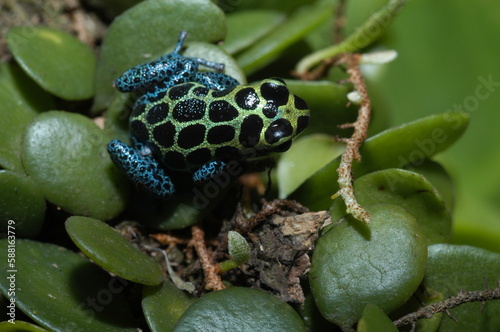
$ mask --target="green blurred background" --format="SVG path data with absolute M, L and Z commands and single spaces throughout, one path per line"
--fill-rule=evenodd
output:
M 436 158 L 449 170 L 456 183 L 455 221 L 453 242 L 474 245 L 500 252 L 500 131 L 498 127 L 500 123 L 500 1 L 491 0 L 475 1 L 451 0 L 434 1 L 430 0 L 410 0 L 381 43 L 384 47 L 397 50 L 399 58 L 384 67 L 380 74 L 370 82 L 370 91 L 382 98 L 384 106 L 388 107 L 392 125 L 396 125 L 432 114 L 450 112 L 461 108 L 471 115 L 471 124 L 463 137 L 450 149 Z M 360 1 L 351 1 L 348 10 L 348 16 L 356 17 L 356 4 L 367 6 Z M 373 1 L 369 6 L 375 8 L 384 1 Z M 481 80 L 496 82 L 487 88 Z

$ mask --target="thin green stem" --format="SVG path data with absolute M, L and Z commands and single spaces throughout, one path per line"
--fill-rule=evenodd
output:
M 389 3 L 371 16 L 357 29 L 341 43 L 328 47 L 313 53 L 303 58 L 296 66 L 296 71 L 298 75 L 303 75 L 316 65 L 322 61 L 343 53 L 354 52 L 359 50 L 375 41 L 385 31 L 392 21 L 402 9 L 407 0 L 390 0 Z

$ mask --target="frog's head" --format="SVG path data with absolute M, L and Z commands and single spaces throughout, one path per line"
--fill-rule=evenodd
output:
M 278 78 L 273 78 L 264 80 L 255 85 L 250 88 L 246 88 L 236 94 L 236 101 L 240 107 L 246 105 L 258 104 L 253 114 L 244 120 L 241 127 L 240 138 L 248 136 L 249 138 L 246 147 L 252 147 L 259 151 L 266 152 L 283 152 L 289 149 L 293 139 L 306 128 L 309 122 L 309 110 L 305 101 L 291 92 L 284 81 Z M 248 94 L 242 93 L 248 90 Z

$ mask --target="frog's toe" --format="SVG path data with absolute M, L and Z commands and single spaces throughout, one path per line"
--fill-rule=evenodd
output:
M 221 161 L 213 161 L 204 165 L 197 170 L 193 175 L 193 181 L 198 182 L 204 182 L 209 180 L 214 177 L 214 176 L 223 172 L 226 166 L 226 163 Z

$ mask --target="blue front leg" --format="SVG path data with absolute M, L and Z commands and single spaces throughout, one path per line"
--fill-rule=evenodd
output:
M 175 188 L 169 176 L 165 174 L 164 170 L 161 166 L 147 151 L 142 144 L 136 144 L 135 149 L 117 140 L 113 140 L 108 145 L 108 151 L 112 160 L 129 178 L 133 183 L 144 188 L 160 197 L 169 197 L 175 193 Z

